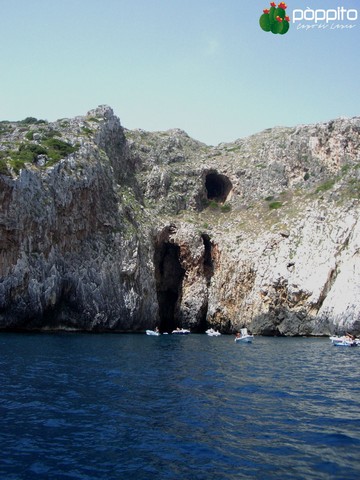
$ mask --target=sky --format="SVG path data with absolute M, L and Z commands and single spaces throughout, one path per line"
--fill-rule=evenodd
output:
M 284 36 L 262 31 L 259 25 L 260 16 L 270 3 L 265 0 L 0 0 L 0 120 L 20 120 L 30 116 L 50 121 L 82 115 L 102 104 L 111 106 L 125 128 L 132 129 L 139 128 L 151 131 L 181 128 L 194 138 L 210 145 L 233 141 L 271 127 L 318 123 L 340 117 L 360 116 L 360 0 L 288 0 L 286 13 L 290 16 L 290 29 Z M 316 14 L 318 18 L 339 7 L 350 10 L 350 19 L 312 22 Z

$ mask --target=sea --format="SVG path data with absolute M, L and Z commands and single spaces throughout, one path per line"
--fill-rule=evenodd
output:
M 285 338 L 255 337 L 252 344 L 235 344 L 233 336 L 208 337 L 204 334 L 149 336 L 142 334 L 28 333 L 0 333 L 0 479 L 11 480 L 53 479 L 104 480 L 133 479 L 139 480 L 162 479 L 216 480 L 227 479 L 360 479 L 360 348 L 334 347 L 328 338 Z

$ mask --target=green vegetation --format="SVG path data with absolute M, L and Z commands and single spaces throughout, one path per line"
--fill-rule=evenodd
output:
M 351 178 L 348 183 L 349 191 L 349 192 L 351 196 L 356 198 L 360 198 L 360 180 L 356 178 Z
M 316 188 L 315 193 L 318 193 L 327 191 L 333 188 L 333 187 L 335 183 L 335 179 L 329 179 L 320 185 Z
M 37 118 L 33 117 L 26 117 L 26 118 L 18 122 L 20 124 L 25 125 L 38 124 L 42 124 L 47 123 L 46 120 L 41 120 L 43 119 L 38 120 Z
M 275 199 L 276 198 L 274 195 L 270 195 L 265 198 L 265 201 L 269 202 L 268 205 L 269 209 L 272 210 L 277 209 L 283 206 L 283 202 L 280 201 Z M 285 196 L 286 194 L 286 192 L 281 192 L 280 196 Z
M 26 163 L 34 163 L 39 155 L 46 155 L 47 159 L 47 167 L 52 165 L 61 159 L 78 150 L 79 145 L 73 146 L 68 143 L 56 138 L 49 137 L 44 139 L 41 144 L 29 143 L 22 143 L 17 150 L 12 150 L 2 151 L 0 157 L 1 164 L 0 165 L 0 173 L 5 174 L 9 174 L 8 168 L 6 163 L 13 169 L 16 174 L 20 174 L 19 173 Z
M 219 207 L 218 203 L 214 200 L 210 200 L 208 203 L 208 207 L 214 210 L 217 210 Z
M 79 147 L 74 147 L 68 143 L 56 138 L 47 138 L 43 143 L 47 148 L 48 153 L 47 154 L 53 161 L 57 161 L 75 152 Z
M 89 136 L 93 133 L 93 130 L 89 129 L 91 128 L 86 127 L 82 127 L 82 132 Z
M 222 205 L 220 209 L 223 213 L 229 212 L 231 209 L 231 205 L 228 203 L 226 203 Z
M 44 134 L 44 138 L 62 137 L 62 133 L 61 132 L 57 130 L 51 130 L 53 129 L 49 130 Z
M 274 201 L 269 203 L 269 207 L 271 210 L 278 209 L 282 207 L 283 203 L 279 201 Z
M 5 159 L 0 157 L 0 175 L 9 175 L 8 167 L 6 162 Z
M 223 213 L 225 213 L 231 211 L 231 206 L 229 203 L 219 204 L 216 200 L 212 199 L 213 200 L 209 200 L 207 205 L 209 209 L 215 211 L 219 211 L 219 210 Z
M 341 168 L 341 173 L 344 174 L 345 174 L 350 170 L 351 166 L 350 164 L 344 164 Z
M 26 139 L 32 141 L 30 140 L 34 140 L 33 139 L 34 132 L 32 131 L 28 131 L 25 136 Z

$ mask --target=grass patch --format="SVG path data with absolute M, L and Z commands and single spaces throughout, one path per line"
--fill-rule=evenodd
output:
M 269 203 L 269 209 L 274 210 L 274 209 L 278 209 L 282 207 L 283 203 L 279 201 L 273 201 Z
M 231 211 L 231 205 L 228 203 L 223 204 L 220 208 L 220 210 L 224 213 Z
M 349 164 L 344 164 L 341 168 L 341 172 L 342 174 L 346 174 L 351 168 L 351 165 Z
M 333 188 L 333 187 L 335 183 L 335 179 L 329 179 L 322 184 L 317 187 L 315 191 L 315 193 L 319 193 L 327 191 Z
M 87 127 L 82 127 L 82 132 L 87 135 L 90 136 L 93 132 L 93 130 Z
M 9 172 L 7 164 L 5 160 L 6 159 L 0 158 L 0 175 L 9 175 Z
M 349 193 L 351 197 L 360 198 L 360 180 L 359 180 L 355 178 L 351 178 L 348 183 L 348 187 Z
M 208 207 L 213 210 L 217 210 L 219 208 L 219 204 L 214 200 L 210 200 L 208 203 Z

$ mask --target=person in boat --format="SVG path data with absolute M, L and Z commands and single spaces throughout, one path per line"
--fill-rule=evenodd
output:
M 159 330 L 158 326 L 156 326 L 155 331 L 156 333 L 160 333 Z
M 235 336 L 237 337 L 235 338 L 241 338 L 241 336 L 240 332 L 236 332 Z

